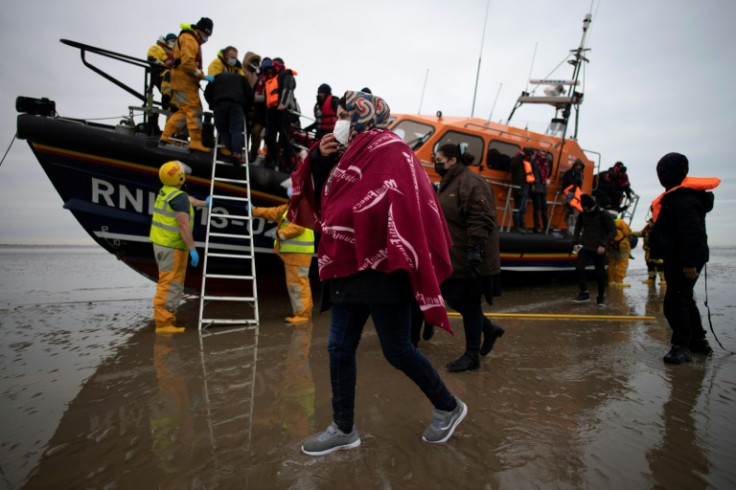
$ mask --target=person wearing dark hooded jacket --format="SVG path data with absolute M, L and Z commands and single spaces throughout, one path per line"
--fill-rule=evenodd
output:
M 663 312 L 672 330 L 671 349 L 664 357 L 664 363 L 681 364 L 692 360 L 691 353 L 709 355 L 713 352 L 706 338 L 699 311 L 694 300 L 693 290 L 701 271 L 709 259 L 705 215 L 714 208 L 714 194 L 707 191 L 716 187 L 721 181 L 716 178 L 701 178 L 687 177 L 690 164 L 684 155 L 677 153 L 669 153 L 660 159 L 657 165 L 658 179 L 667 191 L 652 202 L 652 217 L 654 224 L 650 238 L 651 254 L 662 258 L 667 288 L 664 299 Z
M 585 269 L 591 261 L 595 267 L 598 290 L 597 303 L 599 307 L 605 306 L 605 294 L 607 283 L 607 277 L 605 269 L 605 254 L 610 241 L 615 237 L 616 229 L 613 218 L 610 214 L 599 207 L 593 197 L 587 194 L 583 194 L 580 199 L 583 210 L 577 218 L 574 230 L 574 241 L 578 256 L 576 263 L 576 269 L 580 291 L 579 295 L 575 298 L 574 302 L 584 302 L 590 300 L 585 273 Z
M 494 194 L 491 186 L 484 178 L 467 167 L 473 161 L 473 156 L 463 152 L 457 144 L 445 144 L 438 149 L 435 158 L 435 170 L 442 178 L 439 188 L 438 197 L 453 242 L 450 253 L 453 270 L 452 275 L 441 284 L 441 290 L 447 304 L 462 315 L 466 343 L 465 350 L 462 356 L 447 365 L 448 371 L 455 372 L 479 369 L 480 357 L 489 354 L 497 338 L 502 336 L 505 330 L 485 317 L 482 308 L 482 295 L 490 304 L 496 290 L 500 290 L 498 279 L 500 271 L 499 237 Z M 481 333 L 484 339 L 481 344 Z

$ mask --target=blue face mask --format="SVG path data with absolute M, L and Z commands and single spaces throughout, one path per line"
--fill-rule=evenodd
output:
M 237 62 L 237 59 L 235 58 L 227 58 L 227 63 L 231 66 L 235 66 Z

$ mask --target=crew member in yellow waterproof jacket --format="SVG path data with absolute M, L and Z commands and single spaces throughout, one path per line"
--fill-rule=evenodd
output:
M 194 206 L 201 207 L 207 206 L 208 202 L 191 197 L 181 189 L 185 181 L 185 171 L 180 161 L 169 161 L 159 168 L 159 177 L 163 185 L 158 194 L 155 202 L 149 238 L 153 245 L 154 254 L 159 273 L 156 293 L 153 302 L 156 333 L 171 333 L 182 332 L 186 328 L 176 326 L 176 312 L 182 296 L 187 265 L 187 254 L 191 259 L 192 266 L 197 267 L 199 259 L 192 232 L 194 225 Z
M 278 229 L 274 236 L 274 250 L 284 263 L 286 275 L 286 284 L 294 316 L 284 318 L 287 323 L 302 323 L 310 320 L 313 307 L 312 295 L 309 277 L 309 271 L 314 251 L 314 234 L 313 230 L 299 226 L 288 221 L 286 217 L 288 204 L 272 207 L 251 207 L 253 216 L 263 218 L 270 221 L 278 222 Z
M 616 230 L 616 234 L 607 250 L 608 264 L 608 274 L 609 286 L 621 288 L 630 286 L 630 284 L 624 282 L 627 272 L 630 257 L 631 247 L 629 237 L 633 234 L 628 224 L 613 212 L 614 218 L 614 223 Z
M 199 84 L 200 80 L 214 81 L 214 77 L 206 76 L 202 70 L 202 60 L 201 45 L 207 42 L 213 31 L 213 22 L 209 18 L 203 17 L 194 25 L 181 24 L 182 29 L 174 47 L 174 62 L 170 74 L 172 93 L 172 102 L 180 109 L 168 119 L 160 140 L 165 143 L 171 143 L 172 136 L 186 127 L 189 133 L 190 140 L 189 149 L 206 152 L 211 150 L 202 144 L 202 106 L 199 94 Z

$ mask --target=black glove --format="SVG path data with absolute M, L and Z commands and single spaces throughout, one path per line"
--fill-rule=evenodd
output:
M 479 247 L 475 246 L 468 249 L 466 257 L 468 270 L 472 278 L 476 278 L 480 276 L 480 271 L 483 260 L 483 250 Z

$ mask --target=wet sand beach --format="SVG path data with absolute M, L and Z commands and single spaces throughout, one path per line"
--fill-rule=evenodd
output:
M 376 489 L 433 488 L 529 489 L 540 488 L 660 488 L 709 489 L 736 488 L 736 427 L 731 420 L 736 404 L 736 357 L 721 349 L 707 331 L 716 354 L 679 367 L 661 362 L 669 347 L 669 329 L 661 314 L 662 286 L 641 284 L 646 275 L 640 250 L 635 250 L 625 290 L 609 290 L 606 308 L 574 303 L 576 283 L 569 281 L 509 287 L 487 312 L 523 314 L 653 316 L 653 320 L 497 318 L 507 331 L 477 372 L 447 373 L 445 364 L 461 355 L 465 342 L 460 318 L 453 318 L 454 337 L 442 331 L 419 346 L 439 370 L 448 387 L 468 404 L 468 416 L 446 444 L 424 444 L 420 435 L 431 419 L 431 406 L 415 386 L 385 361 L 371 323 L 367 324 L 359 350 L 356 422 L 363 443 L 359 448 L 311 458 L 300 452 L 300 442 L 311 433 L 323 430 L 331 421 L 327 344 L 329 313 L 315 314 L 311 323 L 290 327 L 282 321 L 290 312 L 285 290 L 261 296 L 259 332 L 217 328 L 201 338 L 196 331 L 198 302 L 184 304 L 180 317 L 190 330 L 182 334 L 157 336 L 149 319 L 154 286 L 95 248 L 80 253 L 19 251 L 13 258 L 0 249 L 3 290 L 0 298 L 2 423 L 0 434 L 1 488 L 230 488 L 299 489 L 346 488 Z M 717 335 L 726 348 L 736 351 L 732 278 L 736 269 L 736 249 L 715 249 L 708 270 L 708 298 Z M 696 291 L 705 322 L 704 282 L 701 278 Z M 45 273 L 54 280 L 43 282 L 26 276 Z

